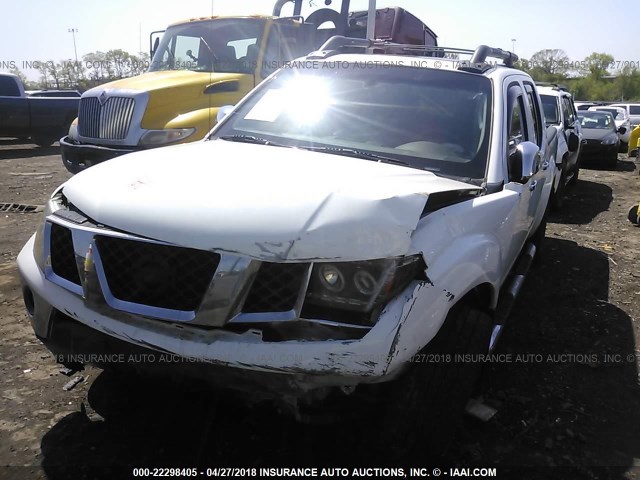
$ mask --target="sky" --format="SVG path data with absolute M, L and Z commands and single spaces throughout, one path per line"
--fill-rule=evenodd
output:
M 513 50 L 522 58 L 530 58 L 537 50 L 557 48 L 564 50 L 571 61 L 580 61 L 593 52 L 609 53 L 618 61 L 633 62 L 640 67 L 640 48 L 637 38 L 640 33 L 640 2 L 636 0 L 583 0 L 573 1 L 551 0 L 512 0 L 508 3 L 503 0 L 378 0 L 378 7 L 401 6 L 417 16 L 438 35 L 439 45 L 472 49 L 481 44 Z M 35 60 L 62 60 L 74 58 L 74 34 L 78 58 L 90 52 L 122 49 L 131 53 L 149 50 L 149 32 L 163 29 L 169 24 L 186 18 L 213 15 L 271 13 L 274 0 L 183 0 L 179 1 L 137 0 L 111 0 L 99 2 L 95 0 L 35 0 L 25 1 L 1 0 L 4 20 L 0 32 L 0 70 L 9 70 L 14 64 L 33 80 L 39 79 L 37 72 L 23 67 Z M 351 0 L 351 10 L 367 9 L 368 0 Z M 325 0 L 311 0 L 321 7 Z M 333 0 L 334 5 L 339 5 L 341 0 Z M 633 19 L 637 19 L 637 26 L 633 28 Z M 73 35 L 69 29 L 78 29 Z

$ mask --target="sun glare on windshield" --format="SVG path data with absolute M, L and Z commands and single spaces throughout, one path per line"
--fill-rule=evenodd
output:
M 300 76 L 296 76 L 287 82 L 284 89 L 287 93 L 286 104 L 286 110 L 288 115 L 295 121 L 304 126 L 309 126 L 317 123 L 323 118 L 327 110 L 333 104 L 333 99 L 326 79 L 305 75 L 304 77 Z

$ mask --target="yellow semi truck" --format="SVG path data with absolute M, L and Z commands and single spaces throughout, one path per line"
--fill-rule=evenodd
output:
M 162 36 L 151 42 L 151 66 L 145 74 L 101 85 L 84 93 L 81 99 L 78 117 L 71 126 L 68 135 L 60 140 L 63 162 L 69 172 L 76 173 L 97 163 L 134 151 L 202 139 L 214 125 L 220 107 L 235 104 L 247 93 L 286 62 L 315 50 L 333 35 L 365 36 L 368 12 L 349 12 L 349 0 L 343 0 L 339 9 L 328 8 L 332 1 L 324 2 L 327 7 L 313 11 L 306 18 L 301 16 L 304 0 L 277 0 L 272 16 L 214 17 L 195 18 L 170 25 Z M 437 37 L 425 24 L 403 9 L 396 7 L 376 10 L 375 32 L 377 37 L 419 45 L 437 45 Z M 293 3 L 293 16 L 280 17 L 282 8 L 286 3 Z

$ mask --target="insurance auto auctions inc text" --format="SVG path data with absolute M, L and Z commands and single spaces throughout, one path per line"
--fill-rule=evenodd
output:
M 295 477 L 296 478 L 319 477 L 352 478 L 359 478 L 363 477 L 374 478 L 381 478 L 398 477 L 402 478 L 427 477 L 497 477 L 497 468 L 430 468 L 426 467 L 405 469 L 401 468 L 359 467 L 357 468 L 264 468 L 256 469 L 260 477 L 283 478 Z

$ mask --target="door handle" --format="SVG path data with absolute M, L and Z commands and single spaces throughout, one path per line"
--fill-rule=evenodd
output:
M 538 184 L 538 182 L 539 181 L 536 180 L 532 181 L 529 187 L 530 192 L 531 191 L 534 191 L 536 188 Z
M 542 163 L 542 170 L 547 170 L 549 166 L 549 162 L 547 161 L 546 161 Z

